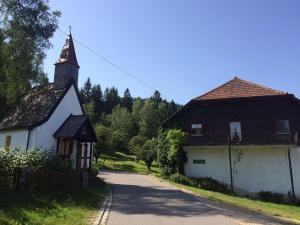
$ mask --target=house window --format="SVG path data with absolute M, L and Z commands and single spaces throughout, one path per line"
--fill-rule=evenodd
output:
M 205 164 L 206 160 L 205 162 L 205 159 L 194 159 L 193 162 L 193 164 Z
M 10 136 L 6 136 L 5 143 L 5 147 L 10 147 L 11 145 L 11 136 L 9 135 Z
M 230 133 L 231 141 L 236 141 L 238 142 L 242 140 L 241 126 L 241 122 L 230 122 Z
M 65 139 L 61 139 L 59 145 L 59 152 L 58 150 L 59 155 L 66 156 L 70 156 L 72 152 L 72 141 L 70 140 Z
M 291 133 L 290 132 L 289 121 L 287 120 L 277 120 L 276 123 L 276 133 L 281 134 Z
M 191 136 L 201 136 L 203 135 L 202 124 L 192 124 L 191 129 Z

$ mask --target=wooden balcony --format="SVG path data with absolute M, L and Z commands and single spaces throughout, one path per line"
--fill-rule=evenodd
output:
M 298 133 L 291 133 L 279 134 L 275 132 L 271 131 L 260 131 L 258 132 L 242 132 L 242 136 L 241 140 L 231 140 L 231 144 L 233 145 L 237 144 L 242 145 L 293 145 L 298 144 Z M 223 132 L 212 132 L 210 133 L 205 133 L 201 136 L 190 136 L 187 142 L 189 146 L 196 145 L 229 145 L 229 133 Z

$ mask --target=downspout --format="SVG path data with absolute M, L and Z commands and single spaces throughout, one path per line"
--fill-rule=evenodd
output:
M 30 136 L 31 132 L 31 128 L 29 128 L 28 131 L 27 141 L 26 148 L 26 153 L 27 153 L 29 146 Z
M 230 176 L 231 188 L 231 192 L 234 193 L 233 181 L 232 166 L 231 147 L 231 139 L 230 141 L 231 137 L 229 133 L 228 140 L 228 144 L 229 156 L 230 172 Z
M 291 160 L 290 147 L 288 149 L 288 156 L 289 166 L 290 176 L 292 191 L 292 202 L 295 202 L 296 198 L 295 194 L 294 183 L 293 175 L 292 164 Z

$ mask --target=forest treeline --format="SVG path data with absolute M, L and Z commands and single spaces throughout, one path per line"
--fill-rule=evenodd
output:
M 94 125 L 98 137 L 97 152 L 108 153 L 114 151 L 130 151 L 134 153 L 133 147 L 138 141 L 142 145 L 146 140 L 154 138 L 156 136 L 161 123 L 178 109 L 181 106 L 172 101 L 168 101 L 162 98 L 159 91 L 154 91 L 153 95 L 148 98 L 132 97 L 128 88 L 124 91 L 123 95 L 120 95 L 118 89 L 114 87 L 106 88 L 102 91 L 100 84 L 92 84 L 92 83 L 89 77 L 80 90 L 80 97 L 86 113 Z

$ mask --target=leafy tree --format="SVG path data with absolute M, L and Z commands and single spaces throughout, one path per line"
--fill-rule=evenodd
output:
M 89 76 L 80 91 L 80 95 L 84 104 L 86 103 L 90 103 L 92 99 L 92 84 L 90 79 Z
M 143 146 L 147 140 L 148 139 L 144 136 L 139 135 L 135 136 L 129 141 L 128 147 L 129 145 L 129 150 L 131 154 L 137 156 L 137 159 L 140 159 L 140 156 L 141 150 Z
M 178 173 L 183 171 L 183 168 L 181 168 L 186 159 L 185 156 L 183 149 L 184 144 L 185 142 L 186 136 L 185 132 L 183 132 L 179 129 L 172 129 L 168 131 L 167 136 L 168 144 L 169 142 L 168 160 L 170 160 L 174 166 L 177 172 Z
M 134 118 L 137 124 L 138 122 L 139 124 L 141 117 L 141 111 L 143 107 L 144 103 L 144 101 L 140 98 L 136 98 L 135 100 L 134 98 L 132 109 L 132 113 Z
M 106 88 L 104 93 L 105 107 L 105 112 L 107 113 L 111 113 L 114 107 L 115 107 L 121 103 L 121 100 L 119 95 L 118 92 L 117 88 L 113 87 L 111 88 Z
M 113 153 L 113 141 L 112 134 L 113 132 L 111 128 L 98 124 L 97 124 L 95 128 L 96 133 L 98 141 L 98 142 L 95 147 L 94 155 L 96 162 L 97 162 L 101 154 L 110 155 Z
M 139 121 L 140 129 L 140 133 L 145 136 L 149 138 L 151 138 L 155 137 L 158 128 L 160 124 L 160 119 L 159 112 L 156 108 L 156 107 L 155 103 L 151 100 L 146 100 L 140 113 L 140 123 Z
M 172 100 L 169 104 L 168 102 L 168 118 L 170 116 L 177 111 L 177 107 L 176 103 Z
M 155 160 L 157 156 L 156 155 L 156 147 L 155 140 L 151 139 L 153 140 L 147 140 L 143 146 L 142 149 L 141 154 L 141 158 L 145 163 L 149 171 L 152 164 Z
M 95 112 L 95 104 L 92 102 L 84 104 L 83 103 L 83 107 L 86 114 L 89 118 L 93 124 L 95 124 L 97 120 L 97 116 Z
M 126 107 L 129 112 L 132 112 L 133 99 L 132 99 L 129 89 L 127 88 L 124 93 L 124 95 L 122 99 L 121 105 L 124 107 Z
M 157 159 L 158 165 L 160 169 L 161 173 L 162 176 L 167 177 L 174 173 L 175 171 L 172 164 L 172 161 L 169 160 L 168 155 L 169 149 L 169 145 L 167 137 L 167 132 L 161 129 L 159 129 L 157 138 L 156 139 L 156 143 Z
M 117 106 L 113 111 L 109 118 L 112 130 L 119 132 L 115 134 L 120 138 L 118 140 L 122 143 L 122 145 L 121 143 L 122 148 L 128 148 L 128 143 L 131 138 L 137 134 L 137 126 L 131 113 L 127 111 L 127 109 L 123 107 Z
M 165 120 L 168 118 L 168 103 L 165 101 L 163 101 L 159 103 L 158 108 L 159 116 L 160 118 L 159 117 L 159 122 L 160 124 Z
M 57 20 L 60 15 L 59 11 L 51 11 L 46 1 L 42 0 L 24 0 L 20 1 L 10 0 L 2 0 L 0 3 L 0 59 L 0 90 L 2 90 L 0 94 L 1 106 L 0 115 L 8 105 L 12 107 L 14 106 L 15 102 L 33 86 L 38 85 L 47 81 L 46 75 L 43 71 L 43 61 L 46 55 L 45 51 L 51 47 L 50 40 L 58 26 L 57 24 Z M 1 104 L 6 103 L 6 107 Z

